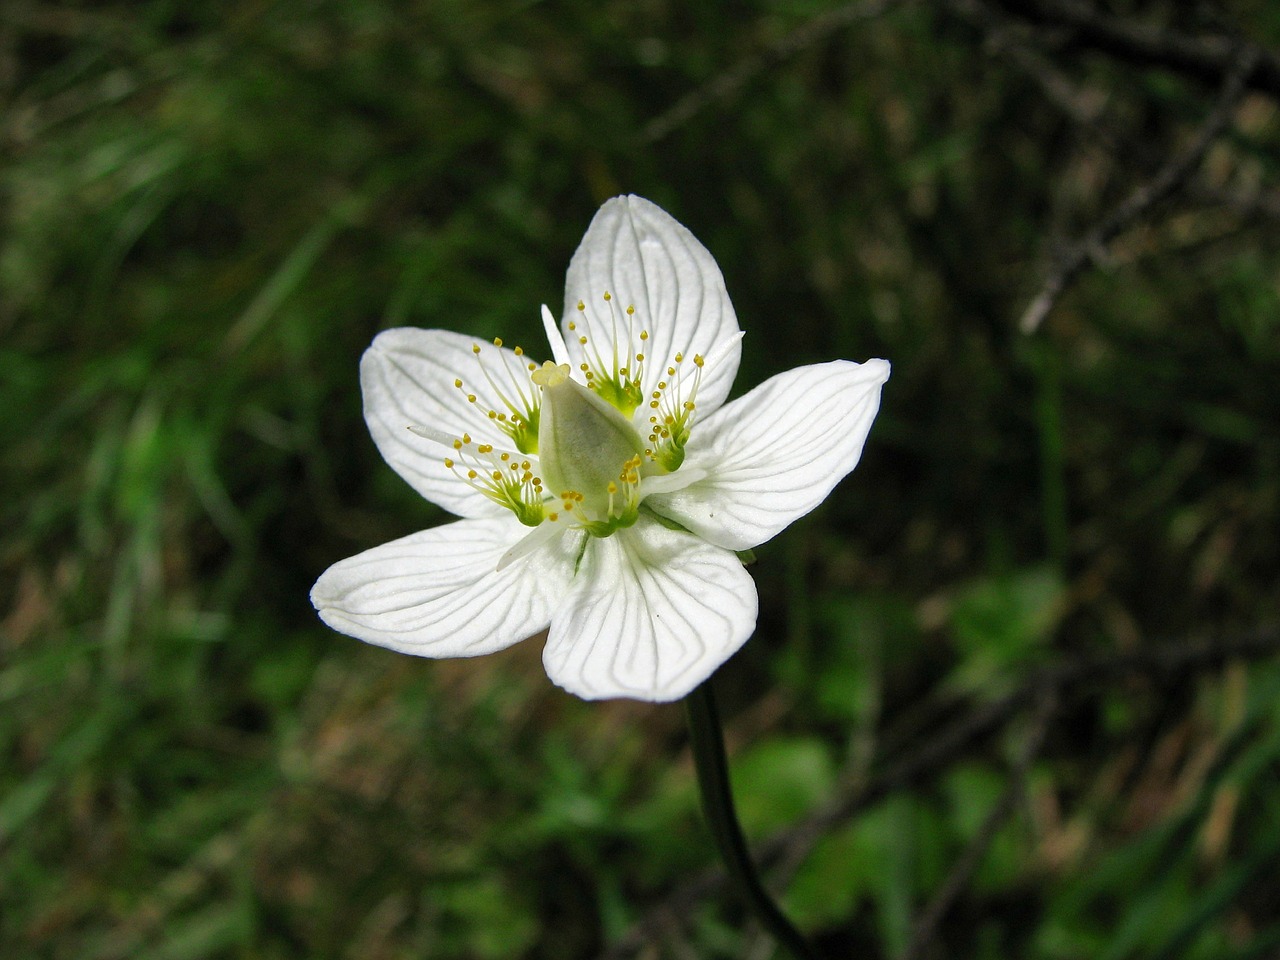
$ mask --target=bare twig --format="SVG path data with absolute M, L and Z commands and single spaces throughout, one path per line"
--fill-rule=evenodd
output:
M 800 51 L 821 42 L 851 24 L 878 16 L 894 4 L 895 0 L 856 0 L 808 20 L 760 52 L 744 57 L 732 66 L 691 91 L 647 124 L 642 131 L 642 139 L 647 143 L 655 143 L 665 138 L 705 109 L 716 103 L 726 101 L 738 94 L 750 80 L 770 66 L 785 61 Z
M 1040 87 L 1046 99 L 1079 126 L 1085 127 L 1111 144 L 1114 139 L 1110 131 L 1100 129 L 1099 121 L 1105 99 L 1095 91 L 1081 90 L 1044 51 L 1047 30 L 1016 20 L 995 9 L 985 0 L 946 0 L 946 9 L 950 14 L 985 34 L 984 49 L 1008 60 Z
M 1066 250 L 1057 260 L 1038 293 L 1025 310 L 1019 322 L 1022 332 L 1028 334 L 1036 331 L 1073 280 L 1091 263 L 1098 260 L 1107 243 L 1181 186 L 1199 165 L 1208 149 L 1230 123 L 1236 106 L 1245 92 L 1245 81 L 1255 70 L 1260 53 L 1256 47 L 1246 47 L 1236 59 L 1235 67 L 1227 78 L 1214 107 L 1206 117 L 1192 142 L 1160 168 L 1152 178 L 1137 188 L 1081 240 Z
M 1280 194 L 1272 192 L 1234 190 L 1193 184 L 1189 188 L 1189 193 L 1193 199 L 1204 203 L 1227 208 L 1244 219 L 1280 219 Z
M 1132 63 L 1162 67 L 1223 87 L 1238 67 L 1240 47 L 1236 38 L 1222 34 L 1190 34 L 1161 25 L 1147 23 L 1107 13 L 1082 0 L 1042 0 L 1030 4 L 1016 0 L 997 0 L 1010 15 L 1047 27 L 1064 28 L 1069 31 L 1069 41 L 1076 47 L 1092 49 Z M 1271 51 L 1258 51 L 1258 59 L 1242 80 L 1246 88 L 1280 98 L 1280 56 Z

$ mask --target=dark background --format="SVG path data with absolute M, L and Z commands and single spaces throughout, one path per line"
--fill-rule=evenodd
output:
M 357 358 L 379 329 L 411 324 L 540 343 L 539 304 L 559 311 L 564 269 L 597 205 L 621 191 L 646 195 L 687 225 L 717 257 L 747 337 L 736 393 L 799 363 L 884 356 L 895 366 L 861 465 L 820 510 L 759 550 L 760 632 L 717 676 L 743 817 L 795 919 L 832 957 L 1263 958 L 1280 946 L 1280 613 L 1280 70 L 1280 9 L 1262 0 L 1221 3 L 905 3 L 445 0 L 158 2 L 6 3 L 0 11 L 0 603 L 0 954 L 17 958 L 419 958 L 768 957 L 770 950 L 723 887 L 699 816 L 680 706 L 580 703 L 548 683 L 534 642 L 485 660 L 434 663 L 398 656 L 325 630 L 306 601 L 314 577 L 339 558 L 445 519 L 381 462 L 360 419 Z M 1033 334 L 1019 320 L 1055 276 L 1064 290 Z

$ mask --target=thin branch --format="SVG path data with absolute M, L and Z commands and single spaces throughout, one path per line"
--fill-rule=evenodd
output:
M 810 19 L 758 53 L 747 56 L 680 98 L 676 103 L 645 125 L 641 134 L 643 142 L 655 143 L 665 138 L 710 106 L 732 99 L 756 76 L 772 65 L 783 62 L 804 49 L 819 43 L 851 24 L 878 16 L 899 0 L 856 0 Z
M 1044 0 L 1031 4 L 1014 0 L 997 0 L 1010 15 L 1046 27 L 1067 28 L 1071 45 L 1101 52 L 1129 62 L 1166 68 L 1221 87 L 1237 69 L 1240 46 L 1236 38 L 1222 34 L 1189 34 L 1162 25 L 1146 23 L 1107 13 L 1082 0 Z M 1258 59 L 1243 79 L 1245 87 L 1280 98 L 1280 56 L 1271 51 L 1259 51 Z
M 1038 293 L 1025 310 L 1019 322 L 1020 331 L 1029 335 L 1037 330 L 1071 283 L 1089 264 L 1098 260 L 1109 242 L 1181 186 L 1200 164 L 1209 148 L 1226 129 L 1245 90 L 1245 81 L 1255 70 L 1260 54 L 1256 47 L 1246 47 L 1236 59 L 1235 67 L 1227 77 L 1217 101 L 1187 148 L 1175 155 L 1148 181 L 1137 188 L 1081 240 L 1060 256 Z
M 1069 77 L 1044 51 L 1048 31 L 1014 19 L 996 10 L 986 0 L 946 0 L 947 11 L 953 16 L 985 34 L 984 50 L 1006 59 L 1037 84 L 1048 101 L 1079 126 L 1087 129 L 1113 147 L 1115 138 L 1111 131 L 1102 128 L 1099 123 L 1106 99 L 1095 91 L 1081 90 Z
M 1270 192 L 1236 190 L 1213 187 L 1193 183 L 1189 188 L 1190 195 L 1194 200 L 1215 206 L 1224 207 L 1246 220 L 1265 219 L 1280 219 L 1280 193 Z

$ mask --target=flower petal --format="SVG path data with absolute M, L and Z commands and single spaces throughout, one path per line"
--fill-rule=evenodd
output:
M 526 531 L 513 517 L 479 520 L 463 520 L 410 535 L 333 564 L 316 582 L 310 597 L 322 620 L 334 629 L 367 642 L 409 654 L 437 658 L 481 655 L 501 650 L 546 628 L 553 608 L 568 588 L 573 560 L 564 543 L 553 543 L 498 572 L 498 559 Z
M 741 647 L 755 628 L 758 602 L 755 584 L 734 553 L 714 547 L 685 532 L 670 529 L 643 517 L 636 525 L 607 539 L 591 539 L 582 558 L 572 593 L 553 616 L 543 660 L 552 681 L 583 699 L 622 697 L 659 702 L 674 700 L 687 694 Z
M 420 425 L 458 438 L 467 431 L 476 443 L 492 443 L 500 450 L 514 450 L 512 442 L 488 416 L 488 411 L 509 412 L 499 393 L 518 403 L 521 388 L 530 396 L 535 388 L 528 377 L 527 361 L 510 350 L 451 331 L 398 328 L 381 332 L 362 357 L 360 372 L 366 422 L 383 458 L 426 499 L 462 517 L 496 516 L 506 511 L 454 475 L 443 463 L 451 450 L 408 429 Z M 465 385 L 460 389 L 454 384 L 459 379 Z M 479 361 L 473 347 L 481 348 Z
M 655 204 L 634 195 L 609 199 L 596 214 L 570 264 L 566 279 L 565 306 L 562 324 L 575 369 L 585 356 L 577 338 L 583 331 L 583 319 L 575 308 L 580 299 L 587 305 L 588 334 L 606 358 L 611 357 L 616 331 L 610 319 L 610 306 L 601 300 L 608 290 L 618 311 L 634 304 L 636 333 L 645 328 L 650 336 L 642 348 L 647 357 L 642 383 L 644 397 L 650 395 L 678 351 L 691 359 L 694 354 L 710 355 L 717 346 L 740 334 L 738 324 L 719 269 L 711 255 L 690 231 Z M 722 404 L 728 394 L 740 362 L 740 345 L 729 344 L 718 364 L 704 368 L 698 392 L 698 409 L 710 412 Z M 580 328 L 570 334 L 568 322 L 575 321 Z
M 773 377 L 744 396 L 728 404 L 695 427 L 685 463 L 705 470 L 708 476 L 679 491 L 650 496 L 644 503 L 714 544 L 733 550 L 747 549 L 768 540 L 798 518 L 811 511 L 857 463 L 878 408 L 881 386 L 889 377 L 890 365 L 876 358 L 860 364 L 842 360 L 798 368 Z

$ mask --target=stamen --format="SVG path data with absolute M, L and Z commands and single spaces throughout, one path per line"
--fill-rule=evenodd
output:
M 545 498 L 541 478 L 534 473 L 534 463 L 528 459 L 515 459 L 510 451 L 497 451 L 492 443 L 475 443 L 468 432 L 459 437 L 452 437 L 440 430 L 415 424 L 407 428 L 416 435 L 448 447 L 454 455 L 441 458 L 444 466 L 460 480 L 499 505 L 511 510 L 520 522 L 528 526 L 537 526 L 543 519 Z
M 635 331 L 635 305 L 627 304 L 620 316 L 614 295 L 606 290 L 602 297 L 608 311 L 608 328 L 604 326 L 603 318 L 594 317 L 583 300 L 576 301 L 576 318 L 567 322 L 568 331 L 575 336 L 584 358 L 580 366 L 587 386 L 629 418 L 643 400 L 642 387 L 644 353 L 637 349 L 637 345 L 648 340 L 648 330 Z M 607 359 L 600 349 L 600 341 L 605 335 L 610 342 L 610 355 Z
M 490 371 L 491 363 L 487 363 L 482 346 L 473 343 L 472 349 L 481 373 L 491 390 L 505 409 L 490 409 L 485 412 L 489 420 L 495 422 L 512 441 L 521 453 L 535 453 L 537 449 L 537 437 L 541 399 L 537 392 L 529 389 L 523 377 L 515 375 L 505 358 L 497 359 L 503 375 L 501 383 Z M 455 378 L 453 386 L 462 391 L 468 402 L 474 404 L 478 401 L 476 393 L 467 391 L 462 378 Z M 513 352 L 516 357 L 523 357 L 524 350 L 517 346 Z M 501 348 L 503 340 L 494 337 L 493 346 Z

